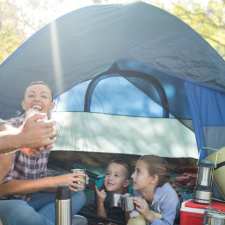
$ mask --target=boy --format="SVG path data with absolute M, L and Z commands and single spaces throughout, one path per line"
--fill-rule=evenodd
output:
M 103 218 L 110 221 L 116 221 L 120 224 L 126 224 L 125 214 L 123 210 L 120 208 L 115 208 L 110 207 L 109 193 L 113 193 L 122 194 L 126 193 L 128 188 L 129 182 L 130 171 L 129 166 L 126 162 L 123 161 L 118 159 L 119 160 L 113 160 L 109 163 L 107 167 L 103 185 L 99 190 L 96 186 L 96 195 L 97 215 L 98 217 Z

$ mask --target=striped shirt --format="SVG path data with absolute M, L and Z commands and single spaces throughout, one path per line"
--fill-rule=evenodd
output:
M 34 154 L 36 155 L 29 156 L 18 150 L 15 154 L 13 163 L 9 173 L 8 174 L 5 179 L 5 182 L 13 179 L 24 180 L 28 180 L 39 179 L 39 178 L 47 176 L 47 167 L 48 159 L 50 151 L 48 150 L 43 150 L 38 154 Z
M 4 180 L 4 183 L 9 182 L 9 181 L 14 179 L 21 180 L 32 180 L 41 178 L 47 176 L 47 167 L 48 159 L 50 152 L 50 150 L 43 150 L 38 153 L 34 155 L 27 155 L 20 151 L 15 152 L 14 155 L 14 159 L 11 168 L 9 172 L 6 176 Z M 21 117 L 12 122 L 12 119 L 10 122 L 17 127 L 22 124 L 22 122 Z M 26 199 L 27 196 L 18 195 L 9 196 L 10 198 L 12 197 L 17 197 L 15 198 L 22 197 L 20 198 Z

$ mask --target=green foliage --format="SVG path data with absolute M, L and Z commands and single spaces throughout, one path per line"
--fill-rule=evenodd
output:
M 20 45 L 22 40 L 23 40 L 23 37 L 22 37 L 15 32 L 15 29 L 8 27 L 6 28 L 0 32 L 0 43 L 1 41 L 0 48 L 0 62 L 2 61 L 10 54 Z
M 62 9 L 68 9 L 68 5 L 73 3 L 69 0 L 0 0 L 0 63 L 10 54 L 29 36 L 50 21 L 56 17 L 56 15 L 62 14 Z M 197 32 L 225 59 L 225 0 L 210 0 L 205 2 L 204 5 L 200 4 L 204 1 L 194 0 L 173 0 L 173 4 L 171 0 L 144 0 L 147 2 L 153 4 L 170 12 L 180 18 Z M 114 2 L 113 0 L 92 0 L 92 2 L 100 4 Z M 121 0 L 121 2 L 129 2 L 132 0 Z
M 10 54 L 19 46 L 24 39 L 24 35 L 23 30 L 19 28 L 18 23 L 18 18 L 16 13 L 16 9 L 9 1 L 1 0 L 0 1 L 0 63 Z
M 225 1 L 220 1 L 210 0 L 205 10 L 199 3 L 193 2 L 190 8 L 179 3 L 174 5 L 171 12 L 175 15 L 180 18 L 190 26 L 197 32 L 214 48 L 215 48 L 218 53 L 225 59 Z

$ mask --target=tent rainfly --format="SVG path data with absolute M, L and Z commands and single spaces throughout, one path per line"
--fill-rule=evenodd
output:
M 133 4 L 123 5 L 98 5 L 83 8 L 70 13 L 54 21 L 39 31 L 30 38 L 0 65 L 0 117 L 5 119 L 17 115 L 25 87 L 32 81 L 41 80 L 47 82 L 52 89 L 55 97 L 59 100 L 62 93 L 85 83 L 83 107 L 80 111 L 88 112 L 92 110 L 96 101 L 94 96 L 98 93 L 98 104 L 102 105 L 107 99 L 105 94 L 108 86 L 101 85 L 106 79 L 112 79 L 112 84 L 118 77 L 123 79 L 122 84 L 129 83 L 129 88 L 134 87 L 162 108 L 161 117 L 170 120 L 177 119 L 187 126 L 192 127 L 197 141 L 198 149 L 212 148 L 219 148 L 225 145 L 225 61 L 200 36 L 184 23 L 174 16 L 158 8 L 143 2 L 138 2 Z M 126 116 L 137 116 L 152 117 L 148 113 L 140 114 L 135 111 L 123 113 L 118 110 L 105 111 L 103 106 L 100 111 L 98 107 L 93 111 Z M 133 91 L 128 97 L 130 105 L 139 102 Z M 113 100 L 116 105 L 124 106 L 124 98 L 120 96 Z M 136 148 L 141 148 L 143 143 L 137 144 Z M 161 140 L 166 136 L 162 133 Z M 100 85 L 102 91 L 97 91 Z M 147 108 L 142 106 L 143 112 Z M 75 106 L 74 111 L 78 111 Z

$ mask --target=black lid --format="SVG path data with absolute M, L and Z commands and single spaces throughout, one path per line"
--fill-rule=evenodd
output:
M 63 200 L 70 199 L 71 195 L 70 190 L 68 186 L 59 186 L 57 189 L 56 195 L 56 199 Z

